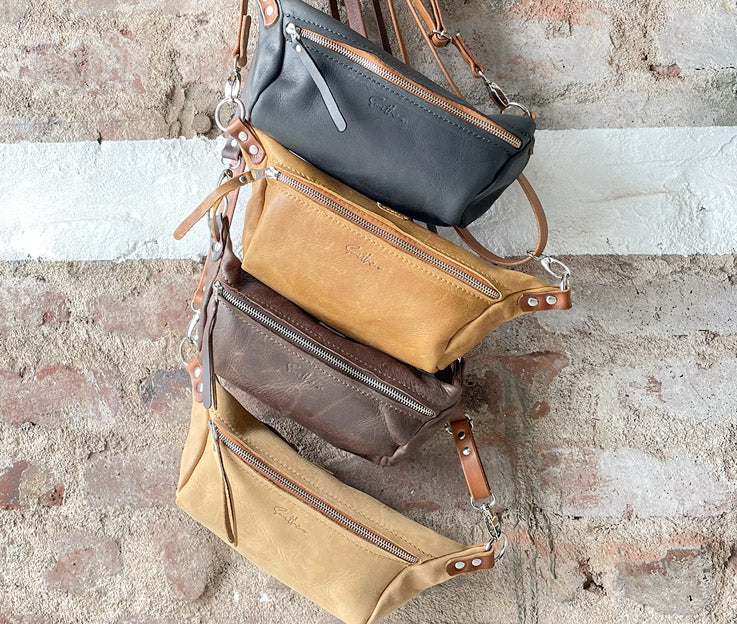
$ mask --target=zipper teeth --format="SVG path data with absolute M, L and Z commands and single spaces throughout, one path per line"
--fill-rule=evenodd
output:
M 241 298 L 226 290 L 221 286 L 216 290 L 220 296 L 233 306 L 299 347 L 303 350 L 315 356 L 335 369 L 401 404 L 418 412 L 427 417 L 435 417 L 435 412 L 407 394 L 371 375 L 330 351 L 268 315 Z
M 434 105 L 503 140 L 519 150 L 522 144 L 518 137 L 493 123 L 479 119 L 429 90 L 408 80 L 399 73 L 367 59 L 344 47 L 340 43 L 308 30 L 301 30 L 301 36 L 344 56 L 364 68 L 399 86 L 403 89 L 417 96 L 431 101 Z
M 216 436 L 225 446 L 257 471 L 268 476 L 279 484 L 283 490 L 296 495 L 321 513 L 367 541 L 403 560 L 410 563 L 415 563 L 419 561 L 417 557 L 351 519 L 336 509 L 325 503 L 280 473 L 270 467 L 254 455 L 221 434 L 217 426 L 213 425 Z
M 302 193 L 323 204 L 356 224 L 420 259 L 438 268 L 471 286 L 492 299 L 496 299 L 500 297 L 499 291 L 493 288 L 455 266 L 438 259 L 434 256 L 364 219 L 341 204 L 280 171 L 276 174 L 276 179 L 293 187 Z

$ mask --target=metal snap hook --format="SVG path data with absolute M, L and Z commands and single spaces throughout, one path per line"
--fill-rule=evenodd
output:
M 570 284 L 571 270 L 565 263 L 551 256 L 536 256 L 531 251 L 526 254 L 541 264 L 541 265 L 546 271 L 560 282 L 560 289 L 564 290 L 568 289 Z M 554 264 L 561 268 L 562 273 L 558 274 L 553 268 Z

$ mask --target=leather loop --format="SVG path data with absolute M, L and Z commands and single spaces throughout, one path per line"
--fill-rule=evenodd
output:
M 473 435 L 470 421 L 464 415 L 449 421 L 449 427 L 451 431 L 464 475 L 473 501 L 488 498 L 491 494 L 486 474 L 481 461 Z
M 265 157 L 265 150 L 260 142 L 253 133 L 252 128 L 237 115 L 226 128 L 227 132 L 238 144 L 242 152 L 249 160 L 252 165 L 257 165 L 261 163 Z
M 254 178 L 251 172 L 245 172 L 220 185 L 208 195 L 182 223 L 177 228 L 174 233 L 175 239 L 180 240 L 210 209 L 218 204 L 224 196 L 228 195 L 230 192 L 254 181 Z
M 518 307 L 524 312 L 530 312 L 556 310 L 566 310 L 571 308 L 571 302 L 570 289 L 561 290 L 559 289 L 551 289 L 550 291 L 544 292 L 525 293 L 518 298 Z
M 247 63 L 247 46 L 250 33 L 251 18 L 248 14 L 248 0 L 240 0 L 239 11 L 238 28 L 236 38 L 236 44 L 231 53 L 231 57 L 237 60 L 237 66 L 242 69 Z
M 495 549 L 484 552 L 467 555 L 450 559 L 446 564 L 446 573 L 450 576 L 454 576 L 479 570 L 491 569 L 494 565 L 495 561 Z
M 547 243 L 548 235 L 547 219 L 541 203 L 534 189 L 523 173 L 517 179 L 526 196 L 536 220 L 538 236 L 533 255 L 538 256 L 542 254 Z M 498 265 L 508 267 L 520 266 L 534 259 L 529 255 L 519 259 L 508 259 L 494 254 L 484 247 L 467 229 L 455 226 L 454 228 L 466 245 L 483 259 Z
M 190 378 L 193 396 L 194 400 L 201 403 L 202 401 L 202 392 L 203 388 L 202 383 L 202 370 L 197 356 L 196 356 L 187 363 L 187 368 Z

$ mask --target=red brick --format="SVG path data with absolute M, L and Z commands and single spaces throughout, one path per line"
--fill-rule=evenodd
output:
M 10 510 L 26 508 L 36 503 L 46 506 L 57 506 L 63 504 L 63 497 L 64 487 L 52 474 L 25 460 L 19 460 L 0 473 L 0 510 Z
M 166 369 L 154 371 L 140 385 L 140 393 L 143 403 L 149 407 L 153 412 L 169 421 L 177 423 L 188 422 L 190 414 L 191 400 L 189 375 L 183 367 L 172 369 Z
M 50 288 L 44 283 L 31 278 L 10 278 L 3 281 L 3 296 L 0 300 L 0 330 L 4 328 L 37 326 L 42 324 L 61 323 L 69 321 L 70 317 L 70 312 L 64 296 Z
M 67 408 L 76 408 L 84 410 L 88 418 L 103 417 L 114 417 L 120 406 L 121 397 L 120 383 L 112 371 L 93 371 L 65 366 L 53 366 L 39 369 L 34 373 L 24 371 L 20 373 L 9 371 L 0 372 L 0 382 L 4 390 L 0 405 L 0 411 L 8 422 L 13 425 L 29 422 L 46 427 L 60 426 Z
M 672 547 L 657 558 L 643 558 L 639 560 L 625 560 L 617 564 L 618 577 L 617 584 L 625 597 L 665 615 L 695 615 L 709 609 L 714 599 L 715 586 L 713 566 L 710 553 L 706 547 L 701 545 Z
M 539 453 L 540 461 L 540 488 L 544 491 L 555 495 L 556 499 L 560 501 L 557 507 L 561 507 L 565 510 L 571 510 L 571 515 L 581 514 L 579 510 L 595 508 L 600 501 L 600 497 L 595 491 L 598 481 L 597 459 L 594 453 L 589 449 L 569 447 L 544 450 Z
M 5 510 L 20 509 L 20 496 L 19 491 L 21 479 L 24 471 L 28 468 L 29 464 L 27 461 L 19 461 L 6 468 L 0 475 L 0 510 Z
M 540 383 L 548 387 L 558 375 L 570 362 L 564 353 L 546 352 L 538 352 L 529 354 L 501 356 L 499 360 L 503 368 L 511 374 L 525 386 L 531 386 L 536 383 Z
M 119 546 L 115 540 L 82 535 L 74 535 L 63 538 L 55 543 L 56 563 L 44 573 L 44 577 L 49 588 L 74 593 L 103 592 L 108 590 L 113 579 L 122 572 L 122 563 Z
M 530 418 L 534 419 L 538 419 L 548 415 L 550 412 L 550 406 L 547 401 L 537 401 L 530 407 Z
M 158 339 L 170 331 L 183 335 L 186 330 L 191 314 L 188 302 L 196 284 L 196 278 L 178 275 L 174 278 L 170 275 L 156 274 L 142 291 L 123 298 L 106 295 L 102 295 L 93 302 L 92 321 L 106 331 L 138 338 Z
M 676 63 L 668 65 L 657 65 L 651 64 L 648 69 L 654 74 L 659 77 L 674 78 L 680 77 L 681 73 L 681 69 Z
M 204 593 L 211 564 L 213 552 L 210 540 L 201 535 L 196 535 L 184 529 L 176 532 L 168 534 L 161 539 L 156 546 L 167 582 L 176 595 L 188 600 L 196 600 Z
M 87 460 L 85 467 L 85 479 L 88 504 L 94 507 L 112 506 L 116 507 L 129 506 L 140 508 L 156 506 L 169 506 L 173 504 L 181 452 L 181 447 L 177 446 L 153 447 L 141 453 L 129 454 L 115 454 L 107 452 L 93 455 Z
M 9 77 L 24 82 L 33 86 L 88 95 L 112 88 L 124 88 L 126 92 L 142 94 L 144 77 L 141 73 L 147 66 L 147 55 L 131 36 L 115 31 L 103 35 L 86 34 L 84 40 L 73 39 L 62 44 L 43 43 L 21 46 L 12 57 L 0 65 L 0 71 Z

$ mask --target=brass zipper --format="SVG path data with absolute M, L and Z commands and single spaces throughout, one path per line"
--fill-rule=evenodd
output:
M 375 56 L 365 52 L 370 58 L 357 53 L 353 48 L 345 44 L 310 30 L 298 27 L 290 22 L 287 26 L 290 32 L 299 37 L 310 41 L 337 53 L 363 68 L 373 73 L 409 93 L 420 98 L 507 143 L 518 150 L 522 145 L 521 139 L 499 125 L 477 113 L 415 82 L 389 66 Z
M 379 548 L 408 563 L 415 563 L 419 561 L 418 557 L 400 547 L 327 503 L 272 467 L 243 445 L 237 443 L 232 439 L 232 435 L 226 435 L 211 419 L 208 424 L 216 455 L 220 454 L 220 443 L 257 473 L 266 478 L 281 490 L 291 495 L 348 531 Z
M 379 226 L 364 218 L 348 205 L 324 194 L 304 182 L 285 173 L 275 168 L 271 167 L 264 171 L 263 177 L 279 181 L 291 187 L 320 204 L 384 240 L 403 251 L 429 264 L 471 287 L 477 291 L 492 299 L 497 299 L 501 296 L 499 291 L 477 277 L 434 255 L 429 250 L 410 243 L 394 233 Z

